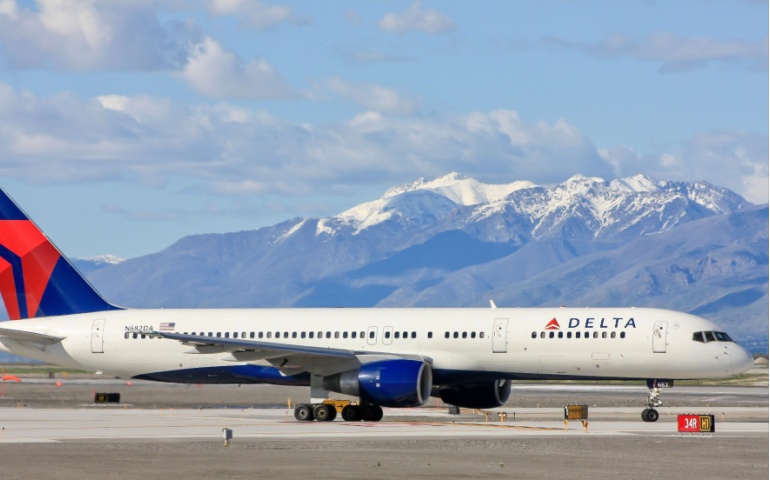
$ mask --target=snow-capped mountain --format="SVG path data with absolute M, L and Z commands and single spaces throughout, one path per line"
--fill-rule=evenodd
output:
M 328 219 L 319 219 L 317 234 L 334 235 L 344 230 L 355 235 L 383 224 L 395 224 L 406 230 L 415 226 L 419 228 L 445 218 L 452 212 L 462 208 L 463 214 L 456 217 L 453 227 L 462 229 L 470 225 L 501 216 L 510 224 L 531 225 L 531 235 L 535 240 L 561 234 L 565 228 L 573 233 L 598 238 L 620 234 L 627 231 L 632 235 L 649 235 L 668 230 L 680 223 L 715 214 L 723 214 L 746 208 L 749 204 L 739 196 L 728 190 L 705 183 L 692 183 L 659 181 L 640 175 L 608 182 L 602 179 L 577 175 L 558 185 L 542 187 L 526 180 L 500 185 L 485 184 L 457 173 L 452 173 L 428 182 L 423 179 L 387 190 L 381 198 L 359 205 Z
M 105 267 L 116 265 L 121 263 L 125 260 L 113 255 L 103 255 L 99 256 L 73 259 L 74 264 L 83 274 L 87 274 Z
M 485 306 L 492 297 L 502 306 L 596 305 L 601 306 L 659 306 L 700 313 L 732 329 L 737 336 L 767 344 L 768 232 L 767 207 L 754 206 L 729 190 L 702 182 L 675 182 L 638 176 L 611 180 L 576 175 L 557 185 L 537 185 L 526 180 L 492 185 L 454 173 L 428 181 L 423 179 L 388 189 L 381 197 L 324 219 L 300 218 L 254 231 L 186 237 L 162 252 L 93 271 L 89 276 L 107 297 L 123 305 L 158 307 L 415 306 Z

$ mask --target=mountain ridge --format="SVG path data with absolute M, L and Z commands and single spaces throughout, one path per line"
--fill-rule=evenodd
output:
M 122 305 L 140 307 L 486 306 L 491 297 L 501 306 L 591 305 L 616 306 L 633 304 L 702 312 L 746 340 L 767 341 L 767 277 L 767 206 L 754 206 L 732 191 L 703 182 L 677 182 L 638 175 L 610 181 L 576 174 L 560 184 L 543 186 L 522 180 L 493 186 L 453 172 L 433 180 L 420 180 L 388 189 L 381 197 L 327 218 L 297 218 L 252 231 L 184 237 L 163 251 L 93 271 L 88 277 L 106 296 Z M 650 290 L 654 284 L 666 286 L 658 291 Z M 751 318 L 739 318 L 741 309 Z M 749 282 L 743 290 L 734 287 Z

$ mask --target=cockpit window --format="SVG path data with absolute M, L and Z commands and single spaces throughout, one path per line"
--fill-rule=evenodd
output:
M 727 333 L 723 332 L 707 331 L 709 332 L 695 332 L 693 335 L 693 341 L 701 342 L 706 343 L 714 341 L 727 342 L 734 342 L 731 338 Z
M 705 342 L 703 335 L 703 332 L 695 332 L 693 335 L 693 341 L 702 342 L 702 343 Z
M 732 340 L 727 333 L 723 332 L 714 332 L 715 335 L 718 341 L 720 341 L 731 342 Z

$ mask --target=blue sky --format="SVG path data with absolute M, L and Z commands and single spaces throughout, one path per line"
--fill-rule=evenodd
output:
M 132 257 L 158 251 L 186 234 L 248 230 L 296 217 L 329 216 L 381 195 L 389 186 L 457 171 L 491 184 L 527 180 L 545 184 L 562 181 L 577 173 L 610 179 L 641 173 L 662 179 L 703 180 L 732 189 L 756 203 L 768 202 L 768 1 L 695 1 L 389 1 L 105 0 L 0 0 L 0 183 L 68 255 L 82 257 L 104 254 Z

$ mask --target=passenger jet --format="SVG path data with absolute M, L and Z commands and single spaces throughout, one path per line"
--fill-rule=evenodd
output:
M 63 367 L 101 372 L 118 377 L 182 383 L 309 385 L 311 401 L 296 406 L 294 416 L 301 421 L 332 421 L 337 410 L 322 401 L 331 391 L 360 398 L 340 412 L 345 421 L 380 421 L 384 407 L 399 408 L 422 406 L 432 396 L 458 407 L 481 409 L 499 407 L 508 400 L 512 380 L 646 380 L 650 393 L 641 418 L 651 423 L 657 420 L 661 388 L 672 386 L 675 380 L 727 377 L 747 371 L 753 364 L 752 357 L 713 322 L 685 313 L 651 308 L 493 308 L 477 308 L 181 309 L 127 309 L 106 302 L 4 191 L 0 190 L 0 292 L 11 321 L 0 324 L 0 350 Z

